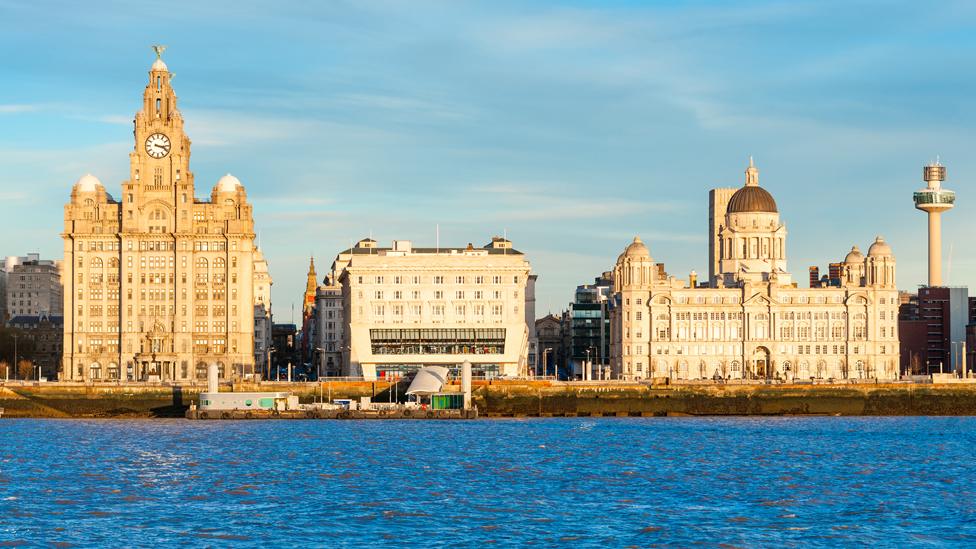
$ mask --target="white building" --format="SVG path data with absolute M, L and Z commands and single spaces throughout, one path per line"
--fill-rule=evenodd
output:
M 627 379 L 666 377 L 677 379 L 743 378 L 778 379 L 842 378 L 897 378 L 899 361 L 898 294 L 895 284 L 895 260 L 890 246 L 878 236 L 865 257 L 854 247 L 845 259 L 840 287 L 799 288 L 792 280 L 786 264 L 786 232 L 773 197 L 758 185 L 758 171 L 750 162 L 744 187 L 731 194 L 718 192 L 711 193 L 711 281 L 698 285 L 693 274 L 687 282 L 667 275 L 662 264 L 655 264 L 647 247 L 637 237 L 619 256 L 613 274 L 615 306 L 611 318 L 611 355 L 614 375 Z
M 429 365 L 455 366 L 467 360 L 473 364 L 475 372 L 487 376 L 522 376 L 527 374 L 530 339 L 527 319 L 534 317 L 534 310 L 527 314 L 526 308 L 530 303 L 530 265 L 522 253 L 512 248 L 508 240 L 496 237 L 483 248 L 414 248 L 409 241 L 394 241 L 392 248 L 379 248 L 374 241 L 367 239 L 337 256 L 338 281 L 341 285 L 344 315 L 342 355 L 344 374 L 372 379 Z

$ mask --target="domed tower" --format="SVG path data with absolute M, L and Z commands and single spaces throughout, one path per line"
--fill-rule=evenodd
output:
M 946 179 L 946 168 L 938 162 L 923 167 L 923 178 L 927 184 L 926 188 L 914 193 L 913 197 L 916 209 L 927 212 L 928 216 L 928 286 L 941 286 L 941 213 L 945 212 L 954 207 L 955 193 L 950 190 L 942 189 L 941 184 Z
M 725 226 L 720 229 L 720 276 L 725 285 L 733 286 L 743 281 L 760 282 L 775 278 L 781 283 L 789 284 L 789 274 L 786 269 L 786 228 L 780 221 L 776 203 L 771 194 L 759 186 L 759 172 L 750 157 L 749 165 L 745 172 L 745 184 L 730 197 L 726 211 Z
M 620 298 L 612 319 L 612 330 L 620 335 L 614 336 L 615 344 L 610 352 L 614 355 L 613 365 L 616 374 L 628 379 L 643 377 L 649 368 L 650 315 L 649 310 L 651 290 L 654 282 L 654 263 L 647 246 L 636 235 L 633 241 L 618 258 L 613 273 L 613 288 Z
M 860 286 L 863 280 L 865 265 L 865 259 L 858 246 L 854 245 L 849 253 L 845 257 L 843 264 L 842 283 L 846 285 Z
M 865 263 L 865 285 L 870 286 L 878 286 L 895 288 L 895 259 L 890 246 L 884 240 L 881 236 L 877 236 L 875 241 L 870 247 Z

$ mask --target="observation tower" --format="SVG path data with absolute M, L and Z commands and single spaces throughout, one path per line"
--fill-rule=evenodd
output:
M 923 178 L 928 186 L 914 193 L 913 197 L 916 209 L 924 211 L 928 214 L 928 286 L 933 287 L 942 286 L 941 269 L 941 214 L 954 207 L 955 195 L 953 191 L 942 188 L 941 184 L 946 178 L 946 168 L 937 161 L 933 164 L 928 165 L 923 168 Z

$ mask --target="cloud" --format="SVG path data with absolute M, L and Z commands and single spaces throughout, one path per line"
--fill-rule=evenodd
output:
M 42 108 L 40 105 L 30 104 L 0 104 L 0 114 L 16 114 L 32 112 L 40 110 Z

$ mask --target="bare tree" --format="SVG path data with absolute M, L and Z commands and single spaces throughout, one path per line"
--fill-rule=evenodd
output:
M 23 381 L 31 377 L 34 367 L 32 362 L 27 360 L 20 360 L 17 365 L 17 371 L 19 376 Z
M 15 374 L 15 372 L 10 372 L 9 369 L 10 364 L 8 361 L 4 360 L 0 360 L 0 372 L 4 373 L 2 374 L 8 377 L 11 373 Z
M 920 357 L 918 352 L 913 352 L 915 353 L 911 353 L 909 369 L 910 374 L 915 375 L 919 375 L 921 371 L 921 362 Z

